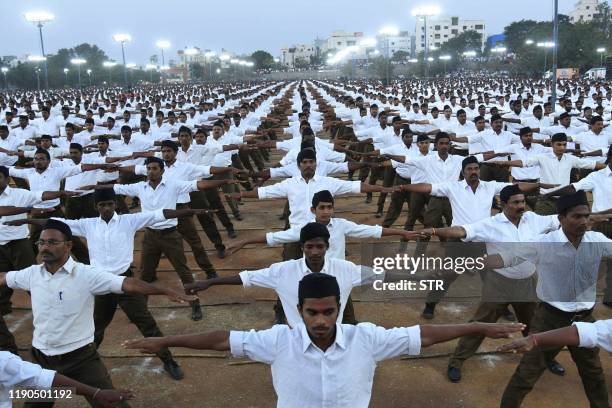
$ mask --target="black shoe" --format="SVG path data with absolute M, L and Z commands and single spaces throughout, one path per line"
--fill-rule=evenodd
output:
M 381 211 L 377 211 L 377 213 L 375 215 L 376 218 L 382 218 L 383 216 L 383 212 Z
M 164 369 L 172 379 L 177 380 L 181 380 L 184 378 L 184 374 L 181 368 L 178 364 L 177 362 L 172 359 L 171 360 L 164 362 Z
M 565 369 L 558 361 L 554 360 L 551 361 L 546 363 L 547 365 L 548 370 L 552 373 L 556 375 L 563 376 L 565 375 Z
M 367 193 L 365 203 L 369 203 L 368 204 L 372 202 L 372 193 Z
M 222 259 L 225 258 L 226 255 L 225 250 L 225 246 L 223 245 L 219 245 L 221 246 L 216 246 L 217 256 Z
M 458 383 L 461 379 L 461 370 L 458 368 L 449 366 L 447 370 L 447 376 L 450 381 L 454 383 Z
M 217 273 L 214 270 L 213 272 L 207 273 L 206 274 L 206 279 L 212 279 L 217 278 L 219 277 Z
M 231 239 L 235 239 L 237 237 L 237 233 L 235 232 L 234 228 L 229 228 L 227 229 L 228 237 Z
M 434 303 L 426 303 L 425 307 L 421 315 L 424 319 L 430 320 L 434 318 L 436 304 Z
M 203 316 L 203 315 L 200 303 L 197 301 L 191 304 L 192 311 L 191 316 L 192 321 L 197 321 L 202 320 Z
M 234 218 L 239 221 L 242 221 L 244 219 L 241 214 L 242 213 L 238 212 L 234 214 Z
M 503 318 L 511 322 L 515 322 L 516 321 L 516 317 L 514 313 L 508 308 L 507 307 L 503 314 Z
M 603 305 L 609 308 L 612 308 L 612 301 L 605 301 L 604 300 Z

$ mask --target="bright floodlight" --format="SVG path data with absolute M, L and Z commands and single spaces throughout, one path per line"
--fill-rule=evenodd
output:
M 195 55 L 199 53 L 199 50 L 195 48 L 188 48 L 184 50 L 185 55 L 191 55 L 189 56 Z
M 40 62 L 46 60 L 46 57 L 37 55 L 31 55 L 27 57 L 27 60 L 31 62 Z
M 228 55 L 224 55 L 226 54 L 222 55 L 218 58 L 222 61 L 226 61 L 230 60 L 231 57 Z
M 248 65 L 247 64 L 247 62 L 242 60 L 240 62 L 239 60 L 239 65 L 244 66 Z
M 536 45 L 538 46 L 536 47 L 551 48 L 555 46 L 555 43 L 553 42 L 548 41 L 544 42 L 538 42 Z
M 230 62 L 232 64 L 238 64 L 240 61 L 237 59 L 231 59 Z
M 87 74 L 91 74 L 92 70 L 91 69 L 87 69 L 86 73 L 87 71 Z
M 134 63 L 128 63 L 127 65 L 126 63 L 126 68 L 133 69 L 131 68 L 136 68 L 137 65 Z
M 603 53 L 606 52 L 606 49 L 602 47 L 598 48 L 595 50 L 599 53 Z
M 433 5 L 424 5 L 416 7 L 412 11 L 412 16 L 418 17 L 433 16 L 437 15 L 441 13 L 441 10 L 439 6 Z
M 145 69 L 150 70 L 157 69 L 157 66 L 153 64 L 147 64 L 145 67 Z
M 169 66 L 165 65 L 164 65 L 160 67 L 161 72 L 162 71 L 169 70 L 170 68 Z
M 64 68 L 63 71 L 64 73 L 68 73 L 69 71 L 69 69 L 68 68 Z
M 217 75 L 218 74 L 222 71 L 218 68 L 216 70 Z
M 206 58 L 210 58 L 216 56 L 216 52 L 212 51 L 209 51 L 204 54 Z
M 122 43 L 129 42 L 132 40 L 131 35 L 124 33 L 120 33 L 113 35 L 113 37 L 114 41 Z
M 433 57 L 429 57 L 426 59 L 430 62 L 434 61 L 434 58 Z
M 156 42 L 156 46 L 161 49 L 165 49 L 169 48 L 171 44 L 169 41 L 165 40 L 160 40 Z
M 531 45 L 535 42 L 533 40 L 529 39 L 528 38 L 525 42 L 525 44 L 530 45 Z
M 382 35 L 391 36 L 395 36 L 399 35 L 399 30 L 397 27 L 389 26 L 385 26 L 379 30 L 379 34 Z
M 465 57 L 472 57 L 476 56 L 476 52 L 474 51 L 465 51 L 462 55 Z
M 438 49 L 438 47 L 434 46 L 430 46 L 429 49 L 430 51 L 434 51 Z
M 71 59 L 70 63 L 77 65 L 85 64 L 87 61 L 85 59 L 79 58 L 78 58 Z
M 359 46 L 366 47 L 373 47 L 377 45 L 377 40 L 374 38 L 365 38 L 359 41 Z
M 118 64 L 115 62 L 109 61 L 105 61 L 104 63 L 103 61 L 103 66 L 109 68 L 113 67 L 114 66 Z
M 442 60 L 446 61 L 451 60 L 451 56 L 449 55 L 442 55 L 444 56 L 440 56 L 439 59 Z
M 507 51 L 507 48 L 505 47 L 495 47 L 491 49 L 491 52 L 498 53 L 503 53 Z
M 254 63 L 252 62 L 247 62 L 246 66 L 251 67 L 255 66 L 254 65 Z
M 56 18 L 55 17 L 52 13 L 45 11 L 32 11 L 30 12 L 26 12 L 24 15 L 26 20 L 30 22 L 41 23 L 52 21 Z
M 417 63 L 418 61 L 418 59 L 412 58 L 413 59 L 409 59 L 408 62 L 411 63 Z
M 8 72 L 9 69 L 6 67 L 2 67 L 1 69 L 2 73 L 4 73 Z

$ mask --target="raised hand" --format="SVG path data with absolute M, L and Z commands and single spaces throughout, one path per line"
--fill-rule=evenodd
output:
M 138 349 L 141 353 L 148 354 L 154 354 L 158 352 L 165 347 L 163 343 L 163 338 L 157 337 L 146 337 L 148 338 L 137 339 L 124 341 L 122 344 L 123 347 L 127 349 Z

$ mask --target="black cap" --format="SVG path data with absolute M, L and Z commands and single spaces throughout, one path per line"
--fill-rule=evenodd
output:
M 462 172 L 465 168 L 465 167 L 471 164 L 477 164 L 479 163 L 476 157 L 474 156 L 469 156 L 462 160 Z
M 105 189 L 98 189 L 94 190 L 94 202 L 96 203 L 104 201 L 114 201 L 116 197 L 116 195 L 113 188 L 107 188 Z
M 588 202 L 586 194 L 582 189 L 573 194 L 561 196 L 556 202 L 557 212 L 562 213 L 574 207 L 582 205 L 587 205 L 588 207 Z
M 65 235 L 67 241 L 72 239 L 72 233 L 70 227 L 66 224 L 65 223 L 58 220 L 52 219 L 48 219 L 46 223 L 42 228 L 42 231 L 51 229 L 60 231 L 61 233 Z
M 528 126 L 520 129 L 519 134 L 521 136 L 531 133 L 533 133 L 532 128 Z
M 298 154 L 297 159 L 298 166 L 303 160 L 307 159 L 311 159 L 316 161 L 316 152 L 311 148 L 306 148 L 302 149 Z

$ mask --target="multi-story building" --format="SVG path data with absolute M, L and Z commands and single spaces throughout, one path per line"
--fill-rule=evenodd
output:
M 579 0 L 575 5 L 573 10 L 569 14 L 570 22 L 575 23 L 580 23 L 578 22 L 586 23 L 591 21 L 598 16 L 598 12 L 597 7 L 599 4 L 599 0 Z
M 411 36 L 408 31 L 402 31 L 395 35 L 379 34 L 376 39 L 377 39 L 377 47 L 383 57 L 387 58 L 392 58 L 396 52 L 401 51 L 408 53 L 410 55 L 412 55 Z
M 364 38 L 363 32 L 356 32 L 334 31 L 327 40 L 327 44 L 325 49 L 322 51 L 327 52 L 338 51 L 348 47 L 358 45 L 359 41 Z
M 280 50 L 280 61 L 284 66 L 289 67 L 293 67 L 297 65 L 306 64 L 310 64 L 312 60 L 317 54 L 317 49 L 314 44 L 299 44 L 289 47 L 285 47 Z
M 442 16 L 438 17 L 417 18 L 415 34 L 416 36 L 416 53 L 423 52 L 427 43 L 428 50 L 434 47 L 439 47 L 451 39 L 456 37 L 464 32 L 472 30 L 481 34 L 482 42 L 482 48 L 484 48 L 486 41 L 486 26 L 484 20 L 474 20 L 462 19 L 456 16 Z M 425 38 L 425 20 L 427 23 L 427 38 Z

